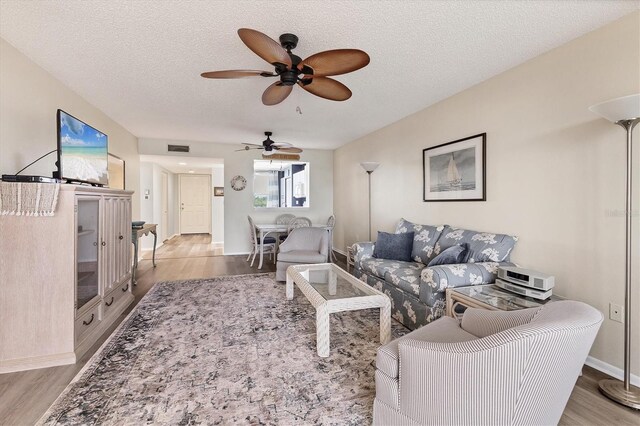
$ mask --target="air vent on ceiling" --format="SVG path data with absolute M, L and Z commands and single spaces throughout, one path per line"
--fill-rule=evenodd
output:
M 171 152 L 178 152 L 187 153 L 190 151 L 190 147 L 186 145 L 173 145 L 169 144 L 168 147 L 168 151 Z

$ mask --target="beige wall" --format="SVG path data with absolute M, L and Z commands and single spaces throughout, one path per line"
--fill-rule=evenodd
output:
M 608 302 L 624 303 L 624 230 L 625 134 L 623 130 L 588 111 L 589 105 L 640 91 L 640 13 L 634 13 L 380 130 L 336 150 L 334 157 L 334 205 L 337 218 L 335 234 L 336 246 L 340 248 L 367 237 L 367 176 L 359 165 L 359 161 L 378 161 L 382 165 L 372 174 L 372 226 L 374 236 L 376 230 L 390 231 L 401 216 L 419 223 L 453 225 L 473 229 L 518 235 L 520 239 L 513 254 L 515 263 L 556 275 L 555 293 L 592 304 L 607 316 L 591 353 L 592 357 L 622 368 L 623 325 L 608 320 Z M 483 132 L 487 132 L 487 202 L 422 202 L 422 149 Z M 634 314 L 633 373 L 639 372 L 640 285 L 638 241 L 638 185 L 634 191 Z M 635 172 L 640 171 L 640 131 L 635 130 Z
M 60 108 L 86 122 L 109 136 L 109 152 L 125 160 L 126 166 L 126 190 L 139 191 L 139 162 L 136 137 L 129 132 L 33 62 L 4 40 L 0 38 L 0 172 L 4 174 L 13 174 L 29 163 L 47 152 L 56 148 L 56 110 Z M 50 176 L 55 169 L 56 154 L 52 154 L 26 170 L 23 174 Z M 139 197 L 133 196 L 133 217 L 139 216 Z
M 177 157 L 179 153 L 167 153 L 167 144 L 190 145 L 190 153 L 182 155 L 186 158 L 191 157 L 224 158 L 224 254 L 248 253 L 250 249 L 247 216 L 251 215 L 256 223 L 273 223 L 277 214 L 290 213 L 308 217 L 315 223 L 325 223 L 333 211 L 333 151 L 325 150 L 305 150 L 301 155 L 301 161 L 310 162 L 310 207 L 293 209 L 254 209 L 253 204 L 253 160 L 261 158 L 260 151 L 236 152 L 242 145 L 186 141 L 179 141 L 139 138 L 139 154 L 152 155 L 171 155 Z M 230 180 L 237 175 L 244 176 L 247 180 L 247 188 L 242 191 L 234 191 L 230 186 Z

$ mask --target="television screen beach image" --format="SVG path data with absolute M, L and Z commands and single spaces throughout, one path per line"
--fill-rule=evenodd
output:
M 58 109 L 58 130 L 60 170 L 63 178 L 68 180 L 86 182 L 104 185 L 108 185 L 108 137 L 103 133 L 70 115 Z

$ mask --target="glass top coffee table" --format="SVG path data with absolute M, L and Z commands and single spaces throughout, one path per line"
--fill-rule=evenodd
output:
M 511 311 L 529 308 L 538 307 L 548 302 L 562 300 L 564 298 L 554 295 L 545 300 L 540 300 L 515 294 L 501 288 L 493 284 L 487 284 L 485 285 L 480 285 L 446 289 L 446 309 L 447 315 L 459 319 L 465 309 L 469 307 L 493 310 Z
M 329 357 L 330 345 L 329 314 L 339 312 L 373 308 L 380 308 L 380 342 L 385 345 L 390 339 L 390 330 L 391 310 L 389 297 L 359 280 L 336 265 L 331 263 L 323 264 L 301 265 L 292 266 L 287 269 L 286 290 L 286 296 L 288 300 L 293 299 L 294 282 L 316 310 L 316 328 L 317 352 L 320 357 Z

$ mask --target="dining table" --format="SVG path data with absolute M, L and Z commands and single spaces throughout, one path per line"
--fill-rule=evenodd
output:
M 259 237 L 258 239 L 259 249 L 259 260 L 258 269 L 262 269 L 263 263 L 264 239 L 272 233 L 278 242 L 280 234 L 286 234 L 288 231 L 288 224 L 276 224 L 270 223 L 268 224 L 255 224 L 256 231 Z M 319 227 L 329 229 L 330 227 L 325 224 L 319 225 L 316 224 L 312 227 Z

